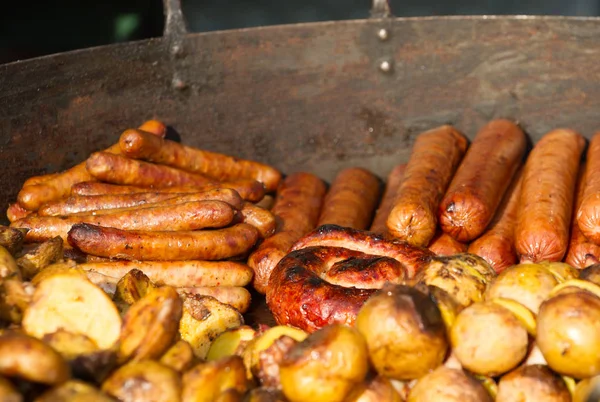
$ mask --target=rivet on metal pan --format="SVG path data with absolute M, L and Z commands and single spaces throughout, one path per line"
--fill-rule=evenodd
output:
M 393 68 L 393 64 L 392 61 L 388 60 L 382 60 L 379 65 L 379 68 L 381 72 L 386 73 L 391 73 Z
M 387 29 L 383 28 L 380 28 L 377 34 L 379 39 L 382 41 L 384 41 L 388 39 L 389 37 L 389 33 Z

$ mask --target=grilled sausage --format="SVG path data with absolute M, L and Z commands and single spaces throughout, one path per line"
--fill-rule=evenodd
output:
M 275 204 L 271 210 L 277 221 L 277 228 L 275 234 L 267 239 L 249 256 L 248 265 L 253 269 L 255 274 L 253 284 L 255 289 L 262 294 L 266 292 L 270 274 L 276 265 L 298 239 L 316 226 L 326 189 L 325 183 L 317 177 L 308 173 L 295 173 L 285 178 L 277 193 Z
M 463 253 L 467 251 L 468 245 L 460 242 L 448 234 L 440 230 L 436 234 L 430 242 L 428 249 L 434 253 L 440 256 L 451 256 L 456 254 Z
M 92 175 L 86 170 L 86 162 L 83 162 L 65 171 L 48 178 L 39 184 L 24 186 L 19 193 L 17 199 L 20 205 L 29 210 L 36 211 L 44 204 L 61 199 L 69 195 L 72 185 L 81 182 L 93 180 Z M 146 130 L 152 130 L 150 135 L 155 136 L 164 136 L 166 133 L 166 127 L 161 123 L 157 121 L 147 121 L 139 129 Z M 104 151 L 105 153 L 116 154 L 120 153 L 120 148 L 118 144 L 115 144 Z
M 518 220 L 515 235 L 515 246 L 522 262 L 527 261 L 537 262 L 546 260 L 551 261 L 561 261 L 565 254 L 569 240 L 569 233 L 575 188 L 580 161 L 586 140 L 579 134 L 569 129 L 556 129 L 545 135 L 534 147 L 529 156 L 524 169 L 522 186 L 518 211 Z
M 246 286 L 252 280 L 253 270 L 244 263 L 229 261 L 208 261 L 193 260 L 189 261 L 117 261 L 90 263 L 84 263 L 77 266 L 86 271 L 93 271 L 114 279 L 117 281 L 134 268 L 143 272 L 154 283 L 159 286 L 166 285 L 176 287 L 219 286 Z
M 272 167 L 261 163 L 237 158 L 217 153 L 209 152 L 153 136 L 138 130 L 131 129 L 126 131 L 122 134 L 119 142 L 123 153 L 130 158 L 140 159 L 169 166 L 190 172 L 203 174 L 221 181 L 238 179 L 243 178 L 254 179 L 263 183 L 268 192 L 276 190 L 281 178 L 281 173 Z
M 108 227 L 130 230 L 194 230 L 204 228 L 216 228 L 225 226 L 232 222 L 235 212 L 230 205 L 221 201 L 200 201 L 161 207 L 149 207 L 117 212 L 110 214 L 96 216 L 92 215 L 82 215 L 62 217 L 46 216 L 47 217 L 31 216 L 11 223 L 12 227 L 29 229 L 26 235 L 26 241 L 34 242 L 43 241 L 56 236 L 61 236 L 63 240 L 67 240 L 67 234 L 72 226 L 78 223 L 88 223 Z
M 579 227 L 584 236 L 596 244 L 600 244 L 600 150 L 600 131 L 592 137 L 587 153 L 586 184 L 583 193 L 583 198 L 575 216 Z
M 387 228 L 386 223 L 395 201 L 397 191 L 403 179 L 406 164 L 401 164 L 394 167 L 388 176 L 384 193 L 370 228 L 370 231 L 383 235 L 387 233 Z
M 417 138 L 413 147 L 410 159 L 405 170 L 404 178 L 399 188 L 395 202 L 387 221 L 387 227 L 391 235 L 416 246 L 426 246 L 436 233 L 438 205 L 446 190 L 454 173 L 464 154 L 467 147 L 467 139 L 452 127 L 445 125 L 421 134 Z
M 464 158 L 459 166 L 439 207 L 439 223 L 443 231 L 461 242 L 469 242 L 482 234 L 493 218 L 496 210 L 518 167 L 525 153 L 526 147 L 526 137 L 522 130 L 513 122 L 506 120 L 493 120 L 480 129 Z
M 29 177 L 23 184 L 23 187 L 34 185 L 41 184 L 60 175 L 60 173 L 49 173 L 51 174 L 47 174 Z
M 34 212 L 24 209 L 20 204 L 16 203 L 11 203 L 8 208 L 7 211 L 7 219 L 11 222 L 21 219 L 29 215 Z
M 193 231 L 131 231 L 105 227 L 83 223 L 74 225 L 68 233 L 68 240 L 69 244 L 88 254 L 129 260 L 172 261 L 195 260 L 221 260 L 239 256 L 249 251 L 258 240 L 258 231 L 253 226 L 243 223 L 222 229 Z
M 515 175 L 511 184 L 506 192 L 493 220 L 484 234 L 469 245 L 468 252 L 479 256 L 486 260 L 495 270 L 498 273 L 518 262 L 515 246 L 515 229 L 517 222 L 517 217 L 523 174 L 522 166 Z
M 572 219 L 570 240 L 565 259 L 565 262 L 573 267 L 582 269 L 594 264 L 600 262 L 600 246 L 587 239 L 579 227 L 577 219 Z M 587 185 L 589 172 L 585 165 L 590 164 L 589 158 L 586 163 L 580 168 L 579 178 L 574 206 L 574 217 L 577 213 L 580 208 Z
M 215 183 L 210 183 L 206 185 L 194 186 L 174 186 L 161 188 L 141 187 L 103 183 L 90 181 L 75 184 L 71 189 L 71 195 L 102 195 L 111 194 L 115 195 L 122 194 L 144 193 L 150 191 L 154 192 L 169 193 L 193 193 L 201 191 L 208 191 L 213 189 L 224 188 L 235 190 L 243 199 L 252 202 L 257 202 L 262 200 L 265 194 L 265 189 L 262 183 L 254 180 L 238 180 L 238 181 Z
M 43 206 L 38 212 L 38 216 L 62 216 L 79 214 L 96 215 L 111 214 L 120 211 L 136 209 L 148 207 L 167 206 L 196 201 L 216 200 L 226 202 L 238 211 L 242 208 L 243 200 L 235 190 L 218 188 L 216 189 L 192 193 L 179 194 L 177 193 L 160 193 L 156 192 L 127 194 L 87 196 L 72 196 L 62 201 Z
M 247 288 L 235 286 L 214 286 L 210 287 L 186 287 L 176 288 L 177 292 L 184 297 L 187 295 L 194 295 L 209 296 L 213 297 L 222 303 L 230 305 L 242 313 L 244 313 L 249 309 L 251 302 L 251 295 Z
M 369 255 L 358 251 L 335 247 L 309 247 L 291 252 L 282 259 L 272 272 L 266 295 L 267 304 L 275 319 L 279 325 L 290 325 L 311 332 L 330 324 L 343 324 L 352 326 L 361 307 L 368 298 L 386 282 L 401 283 L 406 274 L 401 263 L 393 258 L 377 255 Z
M 331 224 L 358 229 L 366 229 L 371 221 L 376 204 L 379 197 L 380 189 L 380 183 L 377 177 L 367 170 L 360 168 L 349 168 L 343 170 L 337 175 L 325 197 L 317 225 Z
M 209 184 L 216 185 L 217 182 L 203 175 L 190 173 L 185 171 L 169 167 L 131 159 L 125 157 L 104 152 L 96 152 L 91 155 L 86 162 L 87 171 L 96 179 L 110 183 L 146 187 L 196 186 L 204 186 Z
M 277 225 L 275 217 L 272 212 L 248 202 L 244 202 L 240 212 L 244 222 L 250 224 L 258 229 L 260 234 L 263 239 L 270 237 L 274 234 Z
M 399 261 L 404 265 L 408 277 L 411 278 L 426 264 L 430 261 L 434 254 L 427 249 L 411 245 L 402 241 L 386 239 L 382 236 L 367 231 L 341 227 L 336 225 L 323 225 L 308 233 L 301 238 L 291 247 L 290 251 L 299 250 L 305 248 L 318 246 L 343 248 L 360 252 L 371 255 L 383 256 L 392 258 Z

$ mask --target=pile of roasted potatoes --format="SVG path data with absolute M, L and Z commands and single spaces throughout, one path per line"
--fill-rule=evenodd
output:
M 354 326 L 330 325 L 310 334 L 289 326 L 251 328 L 238 310 L 209 296 L 181 293 L 171 286 L 154 284 L 142 271 L 132 268 L 111 288 L 98 286 L 93 272 L 81 270 L 74 261 L 64 257 L 60 240 L 31 247 L 23 244 L 24 230 L 2 227 L 0 231 L 0 313 L 3 325 L 0 335 L 0 401 L 347 401 L 586 401 L 600 376 L 600 265 L 579 271 L 563 263 L 527 263 L 514 266 L 497 275 L 485 259 L 469 254 L 434 258 L 410 283 L 386 285 L 363 304 Z

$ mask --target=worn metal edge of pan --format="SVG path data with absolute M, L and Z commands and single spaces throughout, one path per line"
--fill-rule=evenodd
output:
M 353 165 L 367 167 L 383 177 L 394 164 L 406 161 L 415 135 L 424 130 L 448 122 L 472 137 L 480 125 L 495 117 L 513 118 L 521 123 L 534 141 L 549 130 L 558 126 L 571 126 L 589 137 L 598 127 L 596 112 L 600 104 L 600 65 L 594 61 L 600 50 L 600 19 L 592 17 L 455 16 L 377 19 L 286 25 L 185 35 L 180 49 L 174 53 L 163 38 L 86 49 L 12 63 L 0 66 L 0 182 L 0 209 L 14 199 L 23 181 L 29 176 L 62 169 L 84 160 L 88 154 L 116 142 L 120 132 L 149 118 L 160 118 L 176 129 L 185 143 L 273 164 L 285 172 L 311 170 L 329 181 L 339 169 Z

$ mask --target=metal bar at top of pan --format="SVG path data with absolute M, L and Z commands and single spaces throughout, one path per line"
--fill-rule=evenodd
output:
M 389 0 L 373 0 L 372 4 L 371 13 L 371 18 L 387 18 L 392 16 L 391 9 L 389 2 Z

